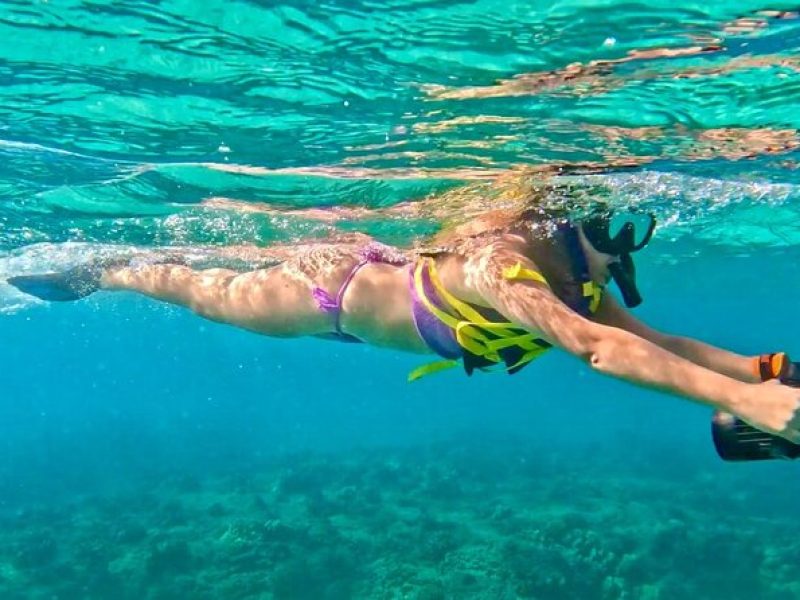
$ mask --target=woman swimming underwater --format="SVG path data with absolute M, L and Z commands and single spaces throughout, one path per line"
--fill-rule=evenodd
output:
M 437 355 L 440 360 L 421 366 L 408 376 L 412 380 L 457 365 L 467 372 L 498 367 L 514 374 L 553 346 L 567 351 L 600 372 L 707 404 L 716 409 L 714 433 L 718 451 L 727 459 L 753 459 L 794 456 L 795 442 L 800 442 L 800 390 L 792 386 L 800 380 L 799 368 L 782 353 L 747 357 L 688 338 L 657 332 L 632 316 L 605 288 L 613 277 L 628 308 L 640 303 L 631 255 L 648 243 L 656 223 L 649 215 L 627 220 L 613 236 L 609 212 L 597 212 L 573 222 L 566 213 L 531 202 L 519 207 L 489 210 L 441 234 L 430 249 L 409 251 L 385 245 L 361 234 L 326 242 L 265 249 L 279 264 L 243 272 L 226 269 L 195 270 L 170 257 L 155 264 L 137 264 L 127 260 L 100 260 L 59 273 L 11 277 L 8 281 L 21 291 L 49 301 L 77 300 L 99 290 L 135 292 L 187 308 L 206 318 L 274 337 L 314 336 Z

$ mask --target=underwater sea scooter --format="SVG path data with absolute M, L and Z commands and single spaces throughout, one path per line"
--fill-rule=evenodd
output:
M 751 461 L 781 459 L 794 459 L 800 457 L 800 445 L 775 435 L 764 432 L 748 424 L 739 418 L 717 410 L 712 417 L 712 436 L 715 448 L 719 456 L 725 461 Z M 776 353 L 759 356 L 757 360 L 759 374 L 762 381 L 777 379 L 782 384 L 800 388 L 800 363 L 791 361 L 785 353 Z

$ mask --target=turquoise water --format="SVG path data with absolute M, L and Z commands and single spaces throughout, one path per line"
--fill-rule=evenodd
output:
M 272 340 L 224 327 L 132 295 L 99 294 L 77 304 L 47 305 L 16 293 L 2 281 L 12 274 L 46 271 L 130 246 L 199 248 L 295 241 L 362 229 L 390 243 L 407 244 L 435 230 L 433 222 L 388 217 L 331 224 L 291 215 L 291 208 L 382 207 L 476 185 L 490 207 L 498 182 L 554 169 L 573 196 L 647 208 L 659 216 L 658 236 L 637 261 L 645 303 L 636 313 L 655 326 L 751 354 L 780 350 L 799 353 L 800 324 L 794 314 L 800 237 L 800 21 L 791 2 L 433 2 L 425 0 L 341 2 L 5 2 L 0 3 L 0 582 L 2 599 L 333 598 L 600 598 L 605 599 L 800 598 L 797 468 L 789 463 L 730 465 L 717 460 L 710 442 L 708 409 L 600 377 L 567 356 L 552 354 L 514 378 L 447 373 L 409 386 L 404 379 L 420 358 L 376 349 L 307 340 Z M 226 198 L 275 209 L 269 213 L 249 212 L 207 199 Z

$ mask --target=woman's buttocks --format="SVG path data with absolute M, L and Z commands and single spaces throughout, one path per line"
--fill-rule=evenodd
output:
M 342 327 L 344 331 L 372 344 L 417 352 L 429 352 L 417 333 L 412 319 L 412 309 L 410 289 L 411 264 L 399 266 L 379 263 L 365 265 L 360 269 L 345 293 L 342 304 Z

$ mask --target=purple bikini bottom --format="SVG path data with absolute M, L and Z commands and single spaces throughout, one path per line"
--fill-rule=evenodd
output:
M 334 331 L 326 334 L 321 334 L 316 337 L 347 342 L 363 342 L 360 339 L 343 331 L 341 325 L 342 304 L 345 293 L 356 275 L 365 265 L 378 263 L 401 266 L 409 262 L 406 257 L 390 247 L 379 243 L 373 242 L 364 247 L 360 253 L 359 260 L 347 275 L 335 296 L 318 286 L 313 288 L 312 293 L 319 310 L 334 317 Z
M 409 286 L 412 302 L 412 315 L 415 328 L 419 336 L 433 352 L 447 359 L 460 359 L 463 355 L 463 351 L 457 341 L 453 330 L 439 319 L 425 307 L 418 295 L 414 283 L 414 264 L 409 262 L 407 258 L 392 248 L 378 243 L 371 243 L 361 251 L 359 260 L 347 275 L 335 296 L 320 287 L 315 287 L 312 292 L 314 298 L 320 310 L 334 317 L 334 331 L 316 337 L 347 342 L 363 342 L 359 338 L 343 331 L 341 325 L 342 301 L 349 286 L 360 269 L 369 264 L 379 263 L 400 266 L 410 264 L 409 275 Z M 421 273 L 424 293 L 429 302 L 445 310 L 432 283 L 429 269 L 424 267 Z

